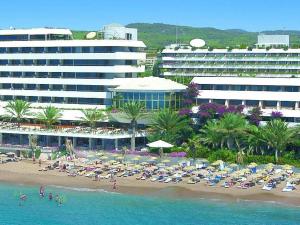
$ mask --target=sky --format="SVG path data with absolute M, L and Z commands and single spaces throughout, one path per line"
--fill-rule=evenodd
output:
M 198 27 L 213 27 L 221 29 L 242 29 L 250 31 L 258 31 L 282 29 L 289 30 L 300 30 L 300 0 L 1 0 L 0 7 L 0 28 L 5 29 L 11 27 L 19 28 L 42 27 L 52 27 L 67 28 L 79 30 L 99 30 L 104 25 L 111 23 L 119 23 L 124 25 L 137 22 L 177 24 Z

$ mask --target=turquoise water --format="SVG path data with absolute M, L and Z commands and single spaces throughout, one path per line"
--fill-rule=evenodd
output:
M 240 202 L 235 203 L 216 200 L 192 199 L 177 199 L 136 196 L 105 192 L 100 190 L 96 192 L 61 188 L 47 187 L 46 192 L 60 193 L 66 199 L 62 206 L 58 206 L 54 201 L 50 202 L 47 198 L 41 200 L 38 195 L 39 187 L 33 187 L 16 185 L 0 184 L 0 225 L 46 225 L 50 224 L 65 225 L 128 225 L 204 225 L 242 225 L 246 224 L 257 225 L 300 225 L 300 208 L 270 203 Z M 19 206 L 18 195 L 20 191 L 24 193 L 28 196 L 28 200 L 21 206 Z

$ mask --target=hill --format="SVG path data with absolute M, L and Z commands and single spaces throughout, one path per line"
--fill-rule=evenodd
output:
M 223 30 L 209 27 L 199 28 L 187 26 L 179 26 L 160 23 L 134 23 L 126 25 L 127 27 L 134 28 L 138 28 L 139 39 L 144 41 L 148 48 L 161 48 L 169 44 L 176 42 L 176 28 L 177 30 L 177 43 L 189 43 L 190 40 L 196 38 L 200 38 L 205 40 L 208 46 L 211 46 L 217 48 L 224 48 L 228 46 L 234 47 L 245 46 L 249 46 L 254 44 L 257 42 L 257 38 L 258 32 L 249 32 L 244 30 L 238 29 L 233 29 Z M 292 46 L 295 47 L 300 45 L 300 31 L 287 31 L 278 30 L 274 31 L 265 31 L 262 33 L 271 34 L 290 34 L 290 41 Z
M 207 27 L 201 28 L 186 26 L 179 26 L 160 23 L 132 23 L 127 25 L 127 27 L 134 28 L 138 29 L 139 40 L 142 40 L 148 47 L 148 49 L 157 49 L 162 48 L 167 45 L 172 43 L 176 43 L 176 29 L 177 31 L 177 43 L 189 43 L 190 40 L 196 38 L 200 38 L 205 40 L 208 46 L 211 46 L 215 48 L 224 48 L 228 46 L 232 47 L 249 46 L 253 45 L 257 42 L 257 38 L 258 32 L 249 32 L 244 30 L 238 29 L 232 29 L 224 30 L 213 28 Z M 261 33 L 270 34 L 290 34 L 290 42 L 292 47 L 300 47 L 300 31 L 286 30 L 276 30 L 274 31 L 264 31 Z M 74 39 L 84 39 L 86 34 L 90 31 L 78 31 L 74 30 L 73 35 Z

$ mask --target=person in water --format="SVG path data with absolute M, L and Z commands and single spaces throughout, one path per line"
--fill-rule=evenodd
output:
M 53 196 L 51 192 L 50 192 L 48 197 L 50 201 L 53 199 Z
M 19 198 L 20 202 L 19 200 L 19 206 L 22 206 L 21 202 L 25 202 L 27 200 L 27 196 L 25 194 L 21 194 L 21 192 Z
M 60 195 L 56 194 L 55 199 L 56 202 L 60 201 L 59 200 L 59 196 Z
M 40 186 L 40 194 L 39 192 L 40 196 L 41 197 L 45 197 L 45 190 L 44 186 Z

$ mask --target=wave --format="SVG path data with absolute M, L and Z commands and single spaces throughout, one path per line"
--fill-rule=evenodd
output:
M 66 186 L 52 185 L 48 185 L 49 187 L 53 187 L 55 188 L 68 190 L 80 192 L 98 192 L 102 193 L 117 194 L 121 194 L 117 192 L 113 192 L 102 189 L 98 189 L 86 188 L 70 187 Z

